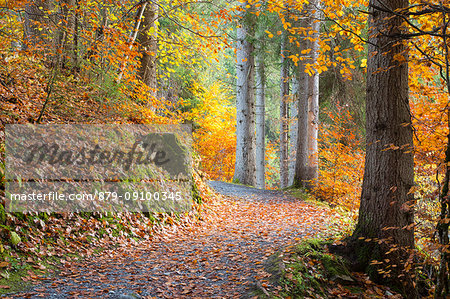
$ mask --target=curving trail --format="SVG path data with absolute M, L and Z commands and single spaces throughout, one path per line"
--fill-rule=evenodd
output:
M 78 263 L 67 264 L 65 269 L 55 278 L 37 286 L 28 293 L 16 294 L 15 298 L 142 298 L 251 298 L 251 291 L 256 284 L 262 289 L 271 287 L 268 278 L 269 274 L 264 270 L 264 261 L 280 247 L 295 243 L 304 238 L 312 237 L 325 232 L 336 216 L 330 210 L 297 200 L 277 191 L 260 190 L 248 187 L 219 182 L 209 182 L 213 188 L 224 196 L 222 201 L 209 204 L 211 211 L 201 225 L 194 225 L 176 230 L 150 242 L 145 242 L 132 247 L 123 247 Z

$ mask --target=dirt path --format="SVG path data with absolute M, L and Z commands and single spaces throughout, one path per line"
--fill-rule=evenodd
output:
M 68 264 L 59 276 L 36 287 L 27 294 L 18 294 L 13 297 L 26 298 L 123 298 L 234 298 L 251 297 L 250 290 L 256 285 L 267 287 L 269 274 L 264 270 L 263 261 L 280 247 L 295 243 L 304 238 L 312 237 L 324 231 L 334 217 L 330 211 L 289 197 L 280 192 L 259 190 L 247 187 L 218 182 L 211 182 L 211 186 L 225 196 L 223 201 L 211 204 L 212 211 L 207 219 L 199 225 L 181 229 L 151 242 L 105 252 L 96 258 L 78 263 Z

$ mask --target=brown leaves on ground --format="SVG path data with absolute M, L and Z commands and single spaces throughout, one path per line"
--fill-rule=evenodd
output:
M 204 221 L 182 226 L 174 226 L 162 232 L 154 234 L 151 240 L 106 251 L 90 260 L 66 262 L 62 271 L 56 279 L 42 285 L 31 293 L 20 295 L 25 297 L 43 294 L 49 296 L 113 297 L 131 292 L 149 298 L 240 297 L 256 285 L 261 289 L 270 288 L 269 275 L 264 268 L 264 260 L 281 247 L 324 232 L 335 216 L 329 209 L 317 207 L 279 194 L 267 196 L 261 194 L 244 198 L 226 198 L 208 203 L 208 209 L 202 216 Z

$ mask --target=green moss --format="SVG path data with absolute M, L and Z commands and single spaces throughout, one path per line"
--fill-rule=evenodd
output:
M 49 214 L 44 212 L 42 212 L 38 214 L 38 217 L 44 221 L 48 221 L 49 217 Z
M 0 224 L 2 225 L 6 223 L 6 219 L 7 219 L 5 210 L 3 205 L 1 203 L 0 206 Z
M 28 275 L 25 270 L 21 271 L 10 271 L 12 272 L 5 270 L 1 271 L 2 278 L 0 279 L 0 284 L 2 285 L 6 285 L 10 287 L 9 289 L 0 289 L 0 295 L 6 294 L 9 293 L 14 293 L 22 291 L 30 287 L 31 286 L 31 282 L 25 282 L 20 278 Z M 30 266 L 30 269 L 26 269 L 28 270 L 32 270 Z M 3 278 L 4 276 L 7 278 Z
M 192 190 L 192 197 L 195 202 L 199 204 L 203 203 L 202 202 L 202 199 L 199 192 L 197 185 L 196 185 L 194 180 L 193 179 Z
M 326 246 L 332 242 L 315 239 L 310 239 L 299 244 L 290 251 L 287 251 L 288 255 L 282 256 L 280 252 L 269 258 L 270 266 L 265 269 L 270 272 L 272 276 L 277 278 L 276 283 L 281 286 L 282 291 L 276 296 L 296 298 L 327 298 L 327 290 L 332 280 L 346 279 L 352 281 L 351 274 L 344 260 L 327 252 Z
M 298 188 L 294 186 L 289 186 L 291 187 L 284 188 L 283 191 L 293 197 L 303 200 L 311 200 L 311 195 L 303 188 Z
M 99 238 L 103 238 L 103 236 L 107 234 L 106 230 L 103 228 L 101 228 L 99 229 L 97 235 L 98 233 Z
M 44 266 L 43 270 L 34 268 L 32 263 L 24 262 L 30 257 L 22 253 L 13 255 L 14 257 L 6 250 L 2 252 L 2 260 L 8 262 L 10 266 L 7 268 L 0 269 L 0 285 L 5 285 L 11 287 L 8 289 L 0 289 L 0 295 L 24 291 L 32 287 L 32 281 L 24 281 L 22 278 L 30 276 L 30 271 L 36 276 L 49 276 L 57 270 L 54 264 L 58 264 L 60 258 L 54 257 L 40 258 L 38 264 Z
M 329 207 L 329 204 L 325 202 L 317 200 L 312 194 L 307 192 L 306 189 L 302 188 L 298 188 L 293 186 L 291 186 L 284 189 L 283 190 L 285 193 L 300 200 L 310 203 L 311 203 L 317 206 Z
M 237 185 L 248 187 L 253 188 L 254 188 L 256 187 L 251 185 L 245 184 L 240 182 L 239 179 L 233 179 L 231 183 Z
M 329 243 L 322 240 L 316 239 L 310 239 L 308 240 L 303 242 L 298 245 L 297 246 L 297 251 L 300 253 L 305 252 L 311 252 L 318 253 L 318 250 L 322 249 L 324 245 Z

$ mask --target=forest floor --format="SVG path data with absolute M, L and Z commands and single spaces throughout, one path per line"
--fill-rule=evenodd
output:
M 84 298 L 88 297 L 99 298 L 234 298 L 249 298 L 254 296 L 254 291 L 266 292 L 277 288 L 271 281 L 265 266 L 266 259 L 281 248 L 293 245 L 302 240 L 315 237 L 326 238 L 333 234 L 333 223 L 339 216 L 326 207 L 321 207 L 298 199 L 279 191 L 262 190 L 220 182 L 210 182 L 211 186 L 222 195 L 219 200 L 208 203 L 208 210 L 203 216 L 203 220 L 195 225 L 177 228 L 149 241 L 144 241 L 135 246 L 126 246 L 104 251 L 94 257 L 80 261 L 66 262 L 57 275 L 47 279 L 23 293 L 10 294 L 10 298 Z

